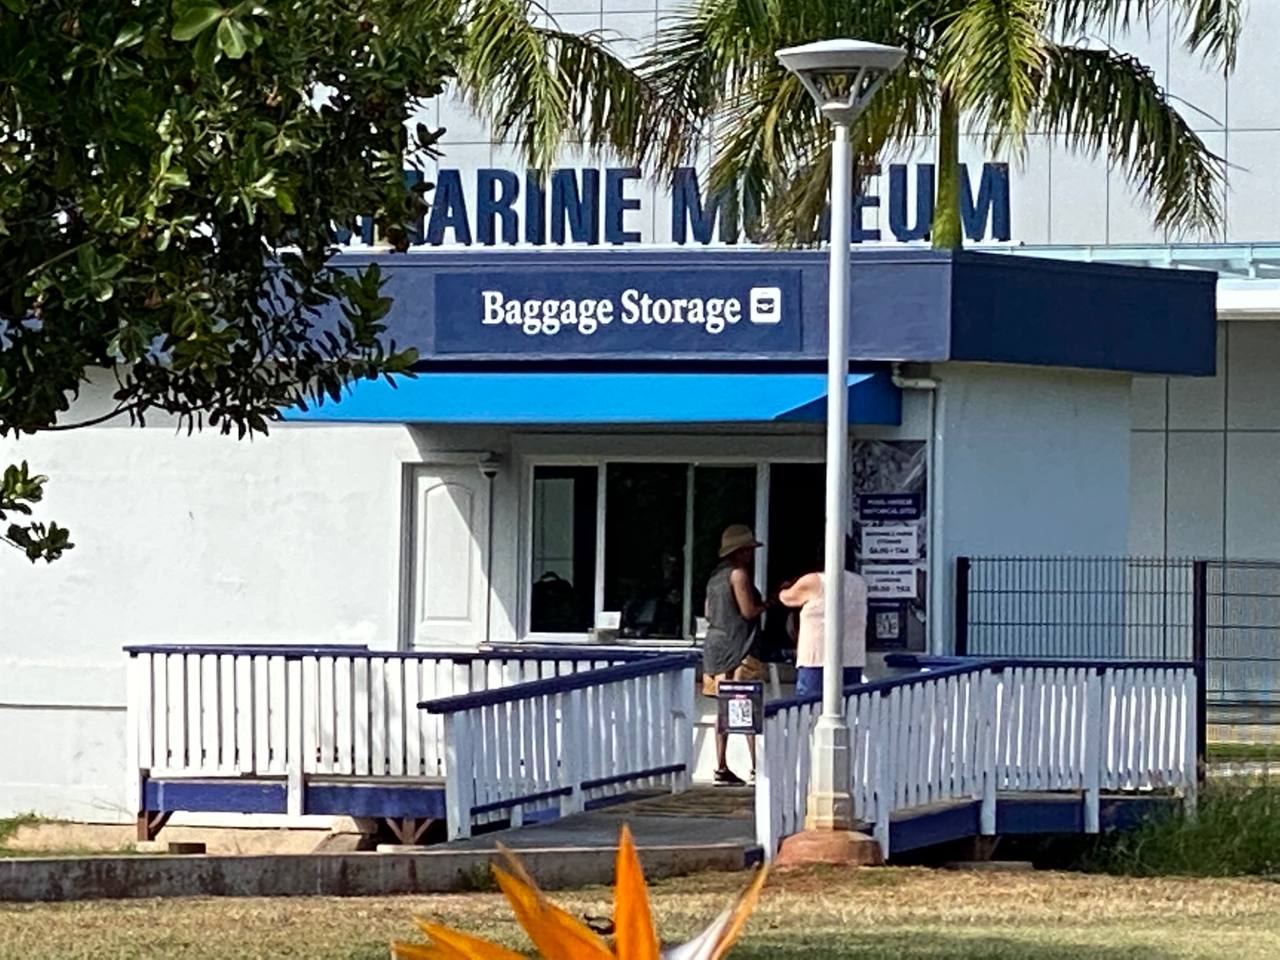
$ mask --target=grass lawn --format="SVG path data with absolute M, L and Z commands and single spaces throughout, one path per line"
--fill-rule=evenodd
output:
M 821 870 L 774 874 L 733 960 L 818 960 L 848 958 L 892 960 L 1159 960 L 1163 958 L 1213 958 L 1251 960 L 1280 957 L 1280 883 L 1229 880 L 1141 880 L 1054 873 L 963 873 L 914 869 L 882 869 L 843 873 Z M 410 917 L 426 915 L 519 948 L 525 944 L 501 897 L 486 893 L 461 895 L 364 899 L 328 899 L 138 901 L 41 905 L 0 905 L 0 957 L 28 960 L 91 958 L 181 957 L 190 960 L 281 957 L 332 958 L 386 958 L 390 939 L 419 939 Z M 654 898 L 664 939 L 684 938 L 710 919 L 740 886 L 746 876 L 714 874 L 657 883 Z M 607 889 L 555 894 L 556 900 L 578 914 L 600 915 L 608 913 Z
M 1272 762 L 1280 765 L 1280 743 L 1270 743 L 1264 742 L 1250 743 L 1211 742 L 1206 745 L 1206 760 L 1211 763 Z

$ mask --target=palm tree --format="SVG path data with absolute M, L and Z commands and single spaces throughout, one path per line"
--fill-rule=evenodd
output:
M 749 208 L 758 209 L 763 233 L 782 243 L 816 239 L 829 183 L 829 134 L 800 83 L 773 56 L 778 48 L 844 35 L 905 47 L 906 63 L 886 83 L 853 132 L 860 167 L 889 147 L 909 151 L 924 137 L 937 137 L 937 179 L 932 244 L 945 250 L 961 247 L 959 151 L 964 119 L 996 149 L 1022 157 L 1030 131 L 1043 131 L 1089 156 L 1105 154 L 1152 206 L 1154 223 L 1178 231 L 1208 231 L 1220 223 L 1223 163 L 1191 128 L 1146 65 L 1093 39 L 1144 24 L 1157 11 L 1170 9 L 1185 46 L 1224 71 L 1233 68 L 1244 0 L 699 0 L 664 23 L 634 69 L 610 54 L 608 37 L 566 35 L 526 0 L 469 0 L 470 22 L 459 74 L 470 101 L 503 135 L 514 136 L 536 164 L 549 164 L 567 137 L 610 150 L 631 161 L 668 173 L 711 144 L 711 190 L 733 190 Z

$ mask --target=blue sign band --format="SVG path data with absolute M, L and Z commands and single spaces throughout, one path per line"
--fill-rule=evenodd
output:
M 640 353 L 669 355 L 729 353 L 740 356 L 775 356 L 802 352 L 803 315 L 799 269 L 731 269 L 709 271 L 700 269 L 551 271 L 547 270 L 442 273 L 436 276 L 436 317 L 449 317 L 449 323 L 436 323 L 435 350 L 437 354 L 507 354 L 533 352 L 546 356 L 589 356 Z

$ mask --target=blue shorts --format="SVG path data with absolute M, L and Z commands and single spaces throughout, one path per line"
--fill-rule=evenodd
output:
M 822 697 L 823 667 L 798 667 L 795 694 L 796 698 Z M 848 686 L 857 684 L 862 682 L 862 668 L 856 667 L 845 667 L 843 671 L 843 686 Z

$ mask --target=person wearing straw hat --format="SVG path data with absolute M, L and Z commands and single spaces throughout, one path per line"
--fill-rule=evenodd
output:
M 706 593 L 706 616 L 708 624 L 703 646 L 703 693 L 714 697 L 722 680 L 763 680 L 763 665 L 757 657 L 763 601 L 753 582 L 752 573 L 755 550 L 762 546 L 749 526 L 741 524 L 727 526 L 722 535 L 719 552 L 720 561 L 710 575 Z M 727 734 L 716 732 L 717 769 L 714 782 L 723 785 L 741 785 L 745 782 L 729 769 L 726 758 Z M 754 778 L 756 757 L 754 737 L 748 736 L 748 745 Z

